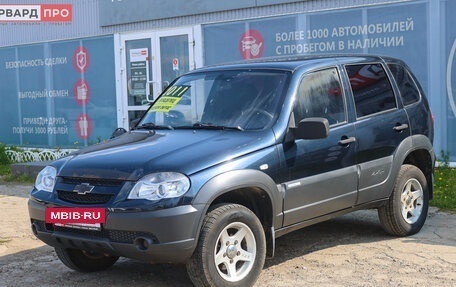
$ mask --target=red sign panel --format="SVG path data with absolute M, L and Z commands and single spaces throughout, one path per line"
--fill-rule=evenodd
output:
M 243 33 L 239 41 L 239 50 L 244 60 L 245 59 L 252 59 L 259 58 L 262 56 L 264 49 L 264 41 L 263 37 L 259 31 L 251 29 Z
M 76 131 L 78 135 L 81 139 L 88 139 L 90 136 L 92 132 L 92 121 L 90 117 L 86 114 L 82 113 L 76 118 L 75 127 Z
M 44 22 L 71 22 L 72 20 L 72 5 L 70 4 L 42 4 L 41 7 L 41 21 Z
M 75 84 L 73 88 L 73 91 L 74 97 L 76 101 L 79 105 L 86 105 L 90 98 L 90 87 L 88 83 L 83 79 L 79 79 Z
M 81 73 L 85 72 L 88 68 L 90 64 L 90 56 L 88 51 L 84 46 L 80 46 L 78 47 L 77 47 L 73 54 L 73 65 L 74 69 L 80 73 Z

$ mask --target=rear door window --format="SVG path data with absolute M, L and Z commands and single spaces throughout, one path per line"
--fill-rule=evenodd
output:
M 418 88 L 415 82 L 410 74 L 402 65 L 394 64 L 387 64 L 390 70 L 393 75 L 398 86 L 403 104 L 405 106 L 418 102 L 420 99 L 420 93 Z
M 355 102 L 357 116 L 358 118 L 386 111 L 397 108 L 397 105 L 393 90 L 383 67 L 380 63 L 369 63 L 371 64 L 351 65 L 344 66 L 348 75 Z

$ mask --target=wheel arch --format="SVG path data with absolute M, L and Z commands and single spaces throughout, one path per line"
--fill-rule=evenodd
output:
M 420 169 L 425 176 L 428 183 L 429 193 L 429 198 L 432 199 L 433 195 L 433 172 L 435 164 L 435 156 L 432 144 L 428 137 L 421 135 L 413 135 L 405 140 L 399 147 L 396 151 L 395 158 L 396 158 L 395 163 L 393 167 L 394 174 L 397 174 L 403 164 L 408 164 L 413 165 Z
M 282 214 L 281 210 L 282 196 L 275 182 L 266 174 L 257 170 L 234 170 L 218 175 L 207 182 L 200 190 L 192 203 L 198 205 L 203 204 L 205 207 L 202 213 L 204 217 L 215 206 L 222 204 L 240 204 L 251 210 L 259 219 L 263 226 L 267 241 L 268 255 L 272 256 L 274 252 L 274 243 L 275 239 L 274 230 L 282 224 L 281 218 Z M 197 230 L 199 235 L 201 227 Z
M 434 161 L 431 155 L 427 150 L 423 149 L 418 149 L 410 152 L 404 160 L 403 164 L 408 164 L 413 165 L 417 167 L 422 171 L 425 176 L 428 183 L 429 197 L 430 201 L 433 197 L 434 190 L 433 185 L 433 177 Z

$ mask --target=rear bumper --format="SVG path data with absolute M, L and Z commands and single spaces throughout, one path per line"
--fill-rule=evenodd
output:
M 155 211 L 123 212 L 107 212 L 106 222 L 99 231 L 60 227 L 45 223 L 45 205 L 30 199 L 28 205 L 33 231 L 37 238 L 49 245 L 55 247 L 72 248 L 105 253 L 153 263 L 184 263 L 191 257 L 196 246 L 200 220 L 202 215 L 202 210 L 190 205 Z

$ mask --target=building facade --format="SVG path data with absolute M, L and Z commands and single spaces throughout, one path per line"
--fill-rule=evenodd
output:
M 392 56 L 403 59 L 412 69 L 420 81 L 429 99 L 435 120 L 435 148 L 437 153 L 444 151 L 450 154 L 452 163 L 456 161 L 456 21 L 452 16 L 456 11 L 456 0 L 357 0 L 311 0 L 307 1 L 285 0 L 180 1 L 176 0 L 49 0 L 45 1 L 25 0 L 4 0 L 0 5 L 0 97 L 4 103 L 0 108 L 0 142 L 17 146 L 71 148 L 85 146 L 108 138 L 116 127 L 128 128 L 131 121 L 140 116 L 155 97 L 176 77 L 190 70 L 206 65 L 256 58 L 313 54 L 368 53 Z

